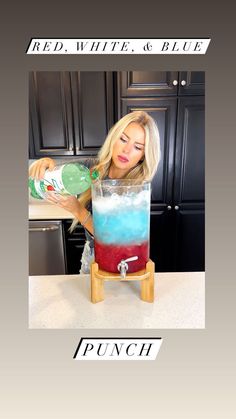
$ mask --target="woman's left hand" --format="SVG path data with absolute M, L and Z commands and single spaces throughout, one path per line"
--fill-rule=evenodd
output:
M 48 192 L 45 198 L 46 200 L 47 201 L 60 207 L 74 214 L 78 211 L 80 207 L 80 203 L 79 202 L 75 196 L 67 195 L 61 195 L 51 191 L 49 192 Z

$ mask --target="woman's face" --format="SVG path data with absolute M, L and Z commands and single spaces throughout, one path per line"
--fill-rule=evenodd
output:
M 144 156 L 145 138 L 145 132 L 142 126 L 135 122 L 131 122 L 125 129 L 121 135 L 116 141 L 113 147 L 112 160 L 112 167 L 115 171 L 116 175 L 124 176 L 134 167 L 135 167 Z

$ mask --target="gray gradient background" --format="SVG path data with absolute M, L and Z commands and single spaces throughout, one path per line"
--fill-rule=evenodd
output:
M 235 128 L 235 86 L 236 72 L 234 15 L 224 2 L 225 10 L 219 10 L 215 4 L 212 11 L 195 3 L 195 9 L 176 4 L 172 6 L 168 2 L 166 14 L 156 7 L 148 8 L 149 2 L 137 12 L 130 3 L 118 10 L 111 6 L 106 9 L 113 12 L 113 18 L 108 19 L 101 9 L 101 2 L 94 9 L 90 3 L 74 8 L 67 3 L 67 8 L 31 4 L 27 12 L 22 5 L 6 6 L 1 15 L 1 60 L 0 95 L 1 163 L 0 167 L 1 199 L 1 295 L 1 397 L 0 415 L 5 419 L 22 418 L 26 419 L 123 418 L 198 419 L 219 418 L 230 419 L 235 417 L 234 391 L 235 383 L 235 226 L 236 183 L 235 164 L 236 149 Z M 161 336 L 164 340 L 158 356 L 155 362 L 79 362 L 72 359 L 80 336 L 101 336 L 101 330 L 28 330 L 28 297 L 27 293 L 28 259 L 27 217 L 28 99 L 28 70 L 65 70 L 125 70 L 129 69 L 146 70 L 206 70 L 206 330 L 104 330 L 102 336 Z M 89 56 L 25 56 L 24 52 L 30 37 L 166 37 L 212 37 L 207 56 L 131 56 L 103 57 Z

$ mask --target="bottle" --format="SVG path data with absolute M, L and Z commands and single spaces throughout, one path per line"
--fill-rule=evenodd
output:
M 44 199 L 46 192 L 52 191 L 64 195 L 76 195 L 80 194 L 88 189 L 91 185 L 92 181 L 90 175 L 90 170 L 85 166 L 79 163 L 68 163 L 56 167 L 51 171 L 46 169 L 43 179 L 37 180 L 30 177 L 28 183 L 32 197 L 39 199 Z

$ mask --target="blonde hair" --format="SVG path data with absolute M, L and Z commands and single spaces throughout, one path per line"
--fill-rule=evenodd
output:
M 103 145 L 98 154 L 98 161 L 96 165 L 92 167 L 91 171 L 96 170 L 98 171 L 100 180 L 108 177 L 110 166 L 112 161 L 113 147 L 115 143 L 120 137 L 129 124 L 133 122 L 137 123 L 145 130 L 145 137 L 144 158 L 124 176 L 124 179 L 133 179 L 135 184 L 142 181 L 151 181 L 155 174 L 160 160 L 160 137 L 158 128 L 154 120 L 147 112 L 141 111 L 134 111 L 129 113 L 120 119 L 110 130 Z M 91 200 L 91 188 L 90 188 L 82 194 L 78 199 L 82 205 L 86 207 Z M 78 221 L 74 220 L 70 228 L 70 232 L 73 230 Z

